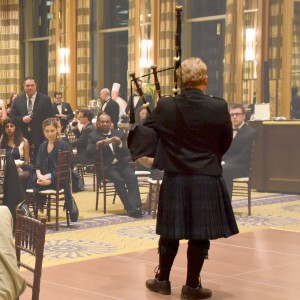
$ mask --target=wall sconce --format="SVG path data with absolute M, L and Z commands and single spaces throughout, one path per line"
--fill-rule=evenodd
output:
M 69 56 L 70 50 L 67 48 L 60 48 L 59 51 L 59 60 L 60 58 L 59 73 L 62 74 L 66 74 L 70 72 L 69 63 Z
M 149 39 L 144 39 L 141 41 L 140 48 L 140 68 L 150 68 L 150 67 L 152 64 L 151 57 L 152 41 Z
M 246 31 L 246 38 L 245 57 L 245 61 L 255 61 L 256 43 L 256 29 L 252 28 L 247 28 Z

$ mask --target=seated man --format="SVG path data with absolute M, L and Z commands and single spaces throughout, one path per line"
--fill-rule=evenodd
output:
M 249 175 L 250 162 L 251 158 L 252 145 L 256 138 L 257 134 L 256 130 L 249 126 L 244 122 L 245 118 L 245 109 L 243 105 L 239 104 L 233 104 L 229 110 L 233 127 L 233 140 L 230 147 L 227 151 L 222 157 L 223 177 L 225 181 L 229 195 L 232 198 L 233 178 L 246 177 Z
M 93 113 L 91 110 L 87 109 L 81 109 L 78 114 L 78 118 L 79 122 L 83 125 L 83 127 L 81 131 L 79 131 L 78 125 L 73 126 L 74 122 L 72 122 L 72 126 L 71 129 L 75 136 L 76 136 L 77 140 L 71 142 L 73 148 L 77 147 L 77 152 L 75 156 L 75 163 L 80 164 L 92 164 L 94 160 L 90 158 L 86 153 L 87 144 L 88 140 L 88 137 L 91 132 L 95 130 L 95 126 L 92 122 L 93 117 Z
M 103 152 L 103 159 L 104 169 L 106 177 L 114 183 L 117 192 L 129 216 L 136 218 L 142 217 L 141 201 L 138 183 L 133 167 L 128 163 L 129 151 L 126 145 L 126 135 L 121 131 L 115 129 L 111 129 L 112 121 L 110 116 L 104 113 L 98 115 L 96 124 L 97 130 L 89 135 L 87 150 L 87 155 L 90 157 L 94 157 L 98 148 L 102 146 Z M 96 175 L 99 179 L 99 174 Z

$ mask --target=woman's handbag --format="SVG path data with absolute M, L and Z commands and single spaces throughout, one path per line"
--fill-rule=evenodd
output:
M 74 168 L 72 171 L 72 192 L 75 193 L 82 191 L 84 191 L 85 188 L 84 183 L 79 173 L 77 168 Z

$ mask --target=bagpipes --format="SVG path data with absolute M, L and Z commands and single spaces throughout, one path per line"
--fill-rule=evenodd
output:
M 175 45 L 175 49 L 174 66 L 158 70 L 156 65 L 153 65 L 150 67 L 152 72 L 136 78 L 135 72 L 130 72 L 129 75 L 131 78 L 131 83 L 133 82 L 135 85 L 140 98 L 142 99 L 144 103 L 143 106 L 147 108 L 148 113 L 150 113 L 149 103 L 146 100 L 141 86 L 140 86 L 138 81 L 143 77 L 149 76 L 149 75 L 153 74 L 154 78 L 155 87 L 158 98 L 162 98 L 161 93 L 160 85 L 158 77 L 158 73 L 163 72 L 170 70 L 173 70 L 174 74 L 174 88 L 172 89 L 174 96 L 177 95 L 180 89 L 179 87 L 177 71 L 181 64 L 181 16 L 182 6 L 176 6 L 175 10 L 176 14 L 176 22 Z M 129 123 L 134 125 L 135 121 L 135 115 L 133 97 L 131 97 L 131 100 L 129 114 Z M 131 85 L 131 96 L 132 94 L 132 83 Z

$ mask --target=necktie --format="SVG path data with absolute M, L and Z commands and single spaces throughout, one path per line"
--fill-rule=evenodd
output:
M 28 97 L 28 104 L 27 108 L 28 110 L 28 114 L 31 115 L 33 110 L 33 107 L 31 97 Z
M 234 138 L 239 130 L 239 128 L 233 128 L 233 138 Z

